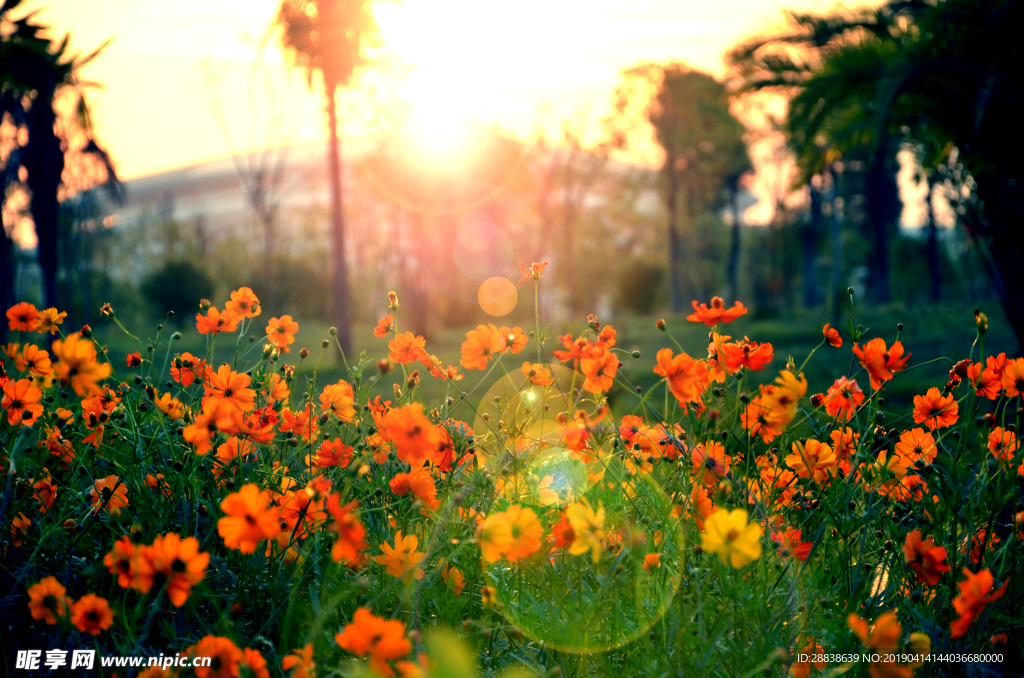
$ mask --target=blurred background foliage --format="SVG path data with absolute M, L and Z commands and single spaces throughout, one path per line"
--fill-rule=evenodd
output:
M 13 0 L 3 3 L 2 64 L 4 215 L 0 295 L 68 309 L 70 327 L 97 321 L 100 303 L 112 302 L 121 316 L 155 321 L 174 309 L 179 326 L 189 329 L 195 297 L 221 303 L 229 291 L 245 284 L 257 291 L 268 317 L 288 313 L 308 324 L 352 326 L 355 348 L 368 345 L 368 327 L 382 314 L 388 289 L 399 291 L 406 328 L 434 337 L 484 321 L 530 326 L 534 306 L 524 287 L 516 310 L 502 320 L 488 317 L 476 302 L 482 274 L 518 279 L 519 262 L 549 261 L 539 301 L 553 332 L 594 312 L 607 324 L 622 316 L 656 317 L 687 311 L 691 299 L 741 299 L 762 321 L 810 316 L 838 323 L 852 286 L 874 314 L 891 314 L 893 326 L 905 308 L 1000 307 L 1016 337 L 1000 348 L 1018 350 L 1024 316 L 1019 218 L 1021 136 L 1013 118 L 1020 109 L 1019 5 L 1011 2 L 888 2 L 874 9 L 788 15 L 785 30 L 737 45 L 728 53 L 729 75 L 723 81 L 679 63 L 639 65 L 624 71 L 600 140 L 584 142 L 579 121 L 566 119 L 560 134 L 513 140 L 488 127 L 472 130 L 472 152 L 457 158 L 425 158 L 397 134 L 339 155 L 338 186 L 323 152 L 284 147 L 240 151 L 227 163 L 122 184 L 91 132 L 79 66 L 103 51 L 82 58 L 66 54 L 66 41 L 50 41 Z M 369 66 L 355 46 L 337 74 L 312 45 L 296 46 L 294 30 L 280 39 L 311 79 L 318 72 L 342 88 L 353 70 Z M 771 174 L 774 187 L 767 224 L 747 222 L 754 173 Z M 467 232 L 487 237 L 472 263 L 458 257 Z M 32 118 L 45 108 L 53 119 L 50 138 Z M 46 185 L 38 183 L 46 156 L 51 163 Z M 913 224 L 906 218 L 911 201 L 922 214 Z M 339 218 L 345 223 L 342 247 L 337 246 Z M 637 162 L 645 148 L 654 160 Z

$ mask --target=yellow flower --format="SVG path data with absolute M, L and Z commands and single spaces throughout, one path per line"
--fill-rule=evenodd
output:
M 569 548 L 569 554 L 578 555 L 590 550 L 595 564 L 599 560 L 603 540 L 605 536 L 603 525 L 605 518 L 605 511 L 600 505 L 597 511 L 582 503 L 575 503 L 565 511 L 565 515 L 573 530 L 575 537 Z
M 757 523 L 748 523 L 748 512 L 743 509 L 735 509 L 731 511 L 720 510 L 713 513 L 705 519 L 707 531 L 701 535 L 702 547 L 705 551 L 718 554 L 721 559 L 735 568 L 740 568 L 760 557 L 762 549 L 760 538 L 762 534 L 761 526 Z

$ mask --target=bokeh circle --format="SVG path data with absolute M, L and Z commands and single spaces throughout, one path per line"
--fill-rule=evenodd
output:
M 578 392 L 584 378 L 569 368 L 553 367 L 550 385 L 536 385 L 520 370 L 495 382 L 479 404 L 475 427 L 479 466 L 490 476 L 494 491 L 490 512 L 503 511 L 515 503 L 535 512 L 547 536 L 538 554 L 512 564 L 501 558 L 487 567 L 488 584 L 495 589 L 498 610 L 525 635 L 560 651 L 578 653 L 602 652 L 629 643 L 650 629 L 663 615 L 677 591 L 682 577 L 684 561 L 682 529 L 672 502 L 652 476 L 628 464 L 596 442 L 609 440 L 609 423 L 601 423 L 602 405 L 584 391 Z M 600 544 L 596 561 L 591 550 L 575 554 L 555 543 L 553 528 L 581 506 L 596 513 L 603 510 L 602 534 L 591 542 Z M 585 437 L 591 445 L 580 444 Z

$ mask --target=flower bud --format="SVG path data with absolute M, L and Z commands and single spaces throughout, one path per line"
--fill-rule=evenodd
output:
M 299 352 L 300 358 L 303 359 L 307 358 L 309 354 L 309 352 L 306 348 L 302 348 Z
M 335 327 L 331 327 L 330 329 L 329 327 L 329 332 L 330 336 L 337 336 L 337 330 Z
M 974 314 L 977 328 L 979 335 L 983 335 L 987 332 L 988 326 L 988 316 L 979 310 L 975 310 Z
M 656 323 L 657 330 L 664 331 L 666 330 L 666 324 L 664 319 L 659 319 Z
M 92 338 L 92 331 L 90 326 L 87 324 L 81 328 L 80 333 L 81 336 L 87 338 Z
M 322 346 L 325 350 L 329 345 L 329 340 L 324 339 L 322 343 Z
M 377 363 L 377 367 L 382 376 L 390 372 L 392 367 L 392 363 L 386 357 Z
M 641 356 L 641 352 L 638 350 L 634 350 L 631 354 L 631 356 L 635 359 L 639 359 Z
M 389 304 L 388 308 L 393 311 L 397 311 L 400 308 L 397 295 L 395 291 L 389 291 L 388 294 Z
M 213 305 L 208 299 L 201 299 L 199 303 L 199 308 L 203 311 L 207 310 Z
M 105 302 L 101 307 L 101 312 L 105 315 L 109 317 L 114 318 L 115 314 L 111 304 Z

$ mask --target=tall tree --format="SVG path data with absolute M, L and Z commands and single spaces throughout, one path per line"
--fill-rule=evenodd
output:
M 680 312 L 685 309 L 687 288 L 694 294 L 707 296 L 706 282 L 693 275 L 687 280 L 687 257 L 694 259 L 701 255 L 686 246 L 687 239 L 696 240 L 699 217 L 725 206 L 730 188 L 736 190 L 741 175 L 750 170 L 751 164 L 743 137 L 744 127 L 729 111 L 729 98 L 724 85 L 709 75 L 676 63 L 665 65 L 647 64 L 626 71 L 625 78 L 646 81 L 647 87 L 635 88 L 642 92 L 657 88 L 646 109 L 646 117 L 654 129 L 656 140 L 663 153 L 661 175 L 668 220 L 670 285 L 673 311 Z M 620 103 L 624 95 L 619 91 Z
M 12 184 L 23 183 L 30 195 L 29 207 L 38 241 L 38 260 L 42 271 L 44 304 L 49 307 L 60 307 L 58 283 L 59 197 L 65 163 L 65 153 L 71 150 L 67 132 L 70 125 L 76 126 L 84 139 L 84 146 L 73 150 L 97 158 L 106 177 L 104 182 L 119 194 L 120 186 L 109 158 L 92 137 L 89 113 L 82 90 L 87 85 L 78 78 L 79 69 L 97 56 L 106 44 L 85 57 L 69 54 L 70 36 L 66 35 L 58 44 L 45 37 L 47 27 L 33 22 L 33 13 L 19 19 L 9 19 L 10 14 L 22 0 L 6 0 L 0 8 L 0 19 L 9 24 L 0 34 L 0 118 L 8 114 L 12 123 L 27 132 L 27 142 L 13 149 L 4 162 L 4 197 Z M 0 276 L 0 301 L 10 301 L 13 293 L 12 245 L 5 232 L 2 247 L 3 272 Z M 59 119 L 55 106 L 59 96 L 77 96 L 72 115 Z
M 868 196 L 885 201 L 892 190 L 878 179 L 887 169 L 895 133 L 909 141 L 937 148 L 955 147 L 962 153 L 961 161 L 977 183 L 976 189 L 982 208 L 978 216 L 963 223 L 987 250 L 993 280 L 1018 341 L 1024 342 L 1024 268 L 1020 264 L 1024 241 L 1018 213 L 1024 197 L 1024 136 L 1019 133 L 1019 112 L 1024 104 L 1024 57 L 1020 37 L 1024 24 L 1024 5 L 1014 0 L 993 0 L 981 3 L 971 0 L 890 0 L 876 9 L 825 15 L 790 14 L 792 30 L 778 36 L 755 40 L 736 49 L 730 58 L 752 88 L 775 87 L 791 92 L 795 103 L 788 126 L 794 146 L 802 151 L 824 135 L 837 147 L 869 146 L 875 158 Z M 800 153 L 802 168 L 812 174 L 823 160 L 812 153 Z
M 343 207 L 343 172 L 338 131 L 336 100 L 337 89 L 348 85 L 356 69 L 368 62 L 363 48 L 379 39 L 379 31 L 367 0 L 282 0 L 276 21 L 281 30 L 282 44 L 294 57 L 298 66 L 305 70 L 310 88 L 316 73 L 321 75 L 325 94 L 328 130 L 328 175 L 331 191 L 331 229 L 333 248 L 333 297 L 334 319 L 338 332 L 338 340 L 345 351 L 351 351 L 351 334 L 352 304 L 345 247 L 346 235 Z

